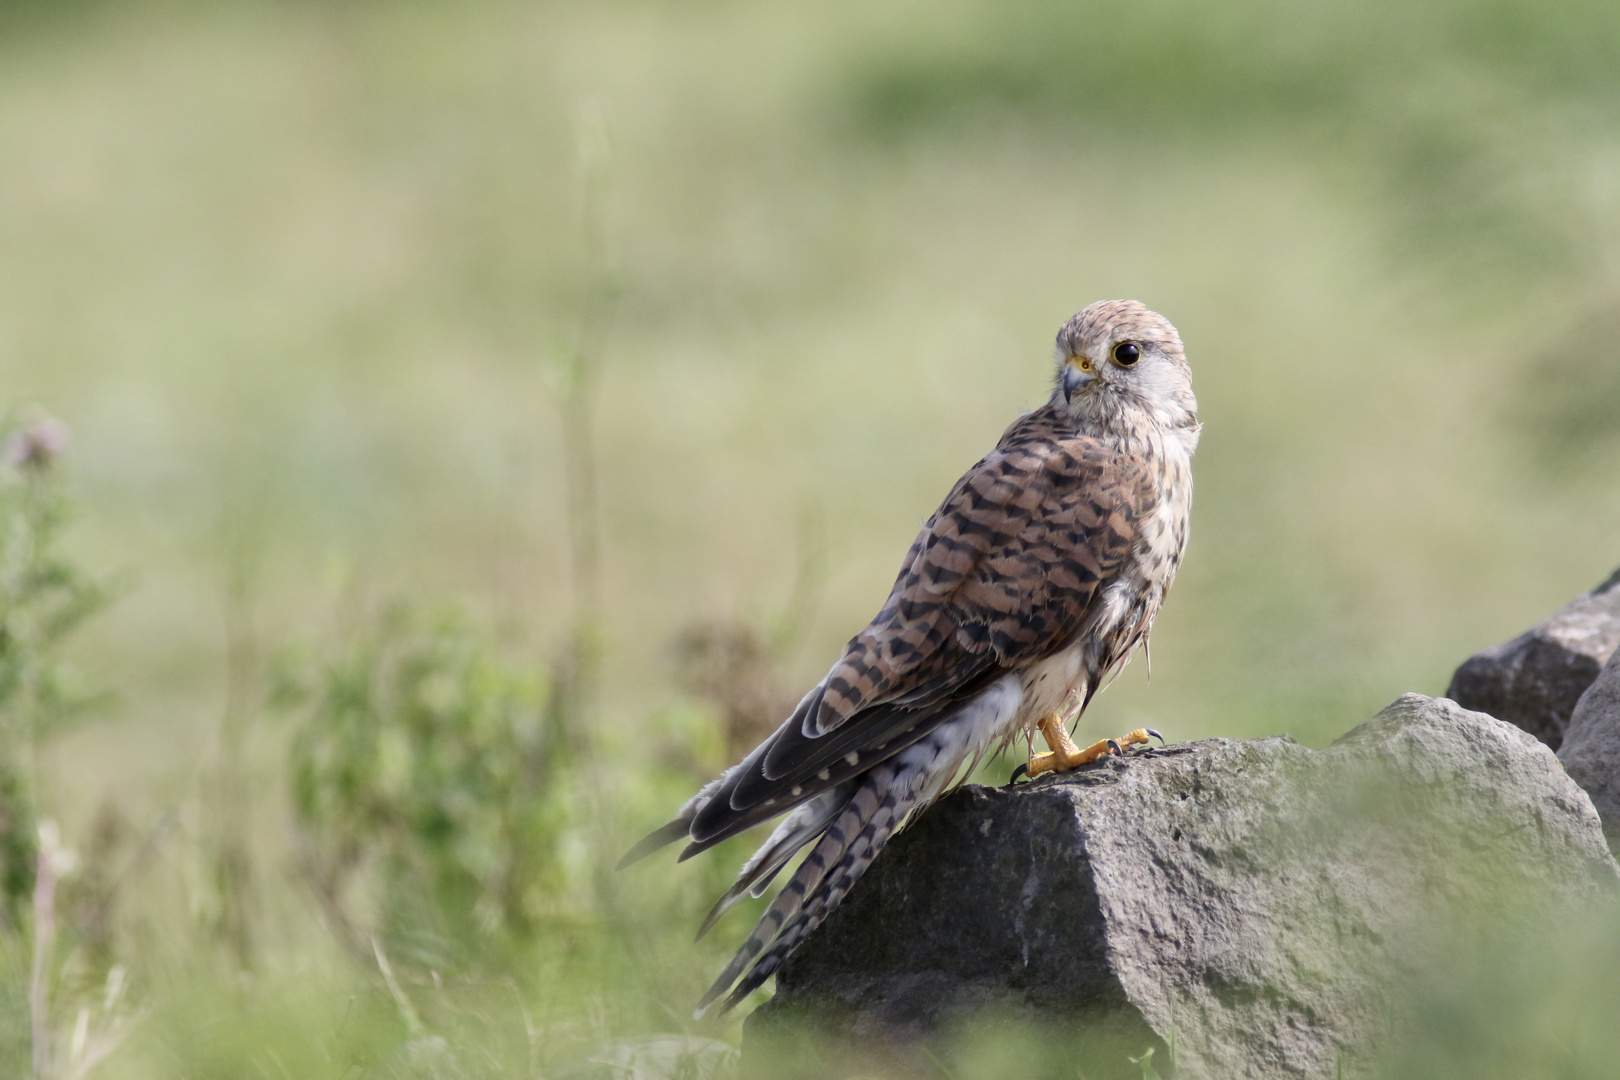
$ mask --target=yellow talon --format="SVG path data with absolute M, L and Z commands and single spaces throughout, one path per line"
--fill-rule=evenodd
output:
M 1118 738 L 1100 740 L 1083 749 L 1073 743 L 1060 716 L 1054 712 L 1038 721 L 1037 726 L 1051 752 L 1032 755 L 1026 766 L 1026 773 L 1031 779 L 1046 772 L 1066 772 L 1095 760 L 1111 752 L 1122 754 L 1124 747 L 1148 742 L 1152 737 L 1164 741 L 1161 735 L 1153 729 L 1140 728 Z

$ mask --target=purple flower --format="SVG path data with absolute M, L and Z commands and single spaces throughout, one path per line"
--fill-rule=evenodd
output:
M 67 450 L 71 442 L 71 432 L 64 423 L 48 415 L 41 413 L 26 422 L 7 436 L 0 451 L 0 461 L 15 469 L 45 471 Z

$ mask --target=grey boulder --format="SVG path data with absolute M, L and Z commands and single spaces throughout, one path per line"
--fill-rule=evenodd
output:
M 1108 758 L 1066 775 L 1006 788 L 966 787 L 933 807 L 887 847 L 854 890 L 779 973 L 776 996 L 748 1018 L 743 1049 L 743 1075 L 791 1075 L 792 1039 L 813 1031 L 820 1045 L 900 1056 L 925 1046 L 924 1072 L 964 1036 L 1003 1024 L 1013 1029 L 1072 1035 L 1085 1048 L 1074 1065 L 1086 1076 L 1145 1075 L 1127 1056 L 1155 1048 L 1154 1067 L 1163 1071 L 1173 1038 L 1176 1075 L 1187 1077 L 1329 1077 L 1368 1069 L 1390 1019 L 1390 993 L 1479 916 L 1508 907 L 1544 920 L 1609 890 L 1618 876 L 1591 803 L 1543 745 L 1517 728 L 1443 700 L 1406 695 L 1326 749 L 1310 750 L 1286 738 L 1209 740 Z
M 1612 846 L 1620 849 L 1620 651 L 1616 651 L 1593 683 L 1582 696 L 1573 712 L 1566 737 L 1558 755 L 1571 777 L 1588 794 L 1601 818 Z
M 1466 708 L 1490 714 L 1526 730 L 1555 750 L 1559 750 L 1579 699 L 1620 644 L 1620 573 L 1619 569 L 1603 583 L 1574 600 L 1520 636 L 1487 649 L 1469 658 L 1455 672 L 1446 695 Z

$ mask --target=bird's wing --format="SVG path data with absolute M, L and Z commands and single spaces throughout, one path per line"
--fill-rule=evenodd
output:
M 1127 556 L 1156 493 L 1152 473 L 1141 461 L 1060 429 L 1050 409 L 1042 409 L 1013 424 L 994 451 L 962 477 L 913 543 L 885 606 L 869 626 L 849 642 L 838 662 L 781 727 L 689 808 L 689 856 L 867 770 L 923 737 L 962 703 L 1008 671 L 1027 666 L 1065 647 L 1078 632 L 1103 586 Z M 653 836 L 667 841 L 680 837 L 674 822 Z

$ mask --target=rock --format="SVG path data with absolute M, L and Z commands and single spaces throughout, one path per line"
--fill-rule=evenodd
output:
M 1605 581 L 1518 637 L 1485 650 L 1468 659 L 1455 672 L 1446 696 L 1469 709 L 1484 712 L 1525 729 L 1556 751 L 1560 747 L 1576 703 L 1620 644 L 1620 569 Z
M 1573 712 L 1564 743 L 1558 755 L 1571 777 L 1590 797 L 1603 822 L 1611 847 L 1620 850 L 1620 650 L 1616 650 L 1595 681 L 1583 694 Z
M 748 1019 L 742 1075 L 780 1074 L 783 1049 L 798 1032 L 815 1031 L 823 1044 L 876 1047 L 894 1055 L 919 1044 L 945 1057 L 965 1015 L 982 1034 L 985 1013 L 1048 1033 L 1097 1035 L 1075 1064 L 1088 1076 L 1144 1074 L 1125 1057 L 1153 1047 L 1162 1070 L 1174 1032 L 1176 1075 L 1187 1077 L 1329 1077 L 1366 1068 L 1388 1023 L 1390 990 L 1494 905 L 1521 903 L 1542 920 L 1620 880 L 1591 804 L 1544 746 L 1519 729 L 1446 700 L 1407 695 L 1324 750 L 1309 750 L 1286 738 L 1209 740 L 1104 759 L 1071 774 L 1007 788 L 966 787 L 933 807 L 883 851 L 858 886 L 779 973 L 776 996 Z

